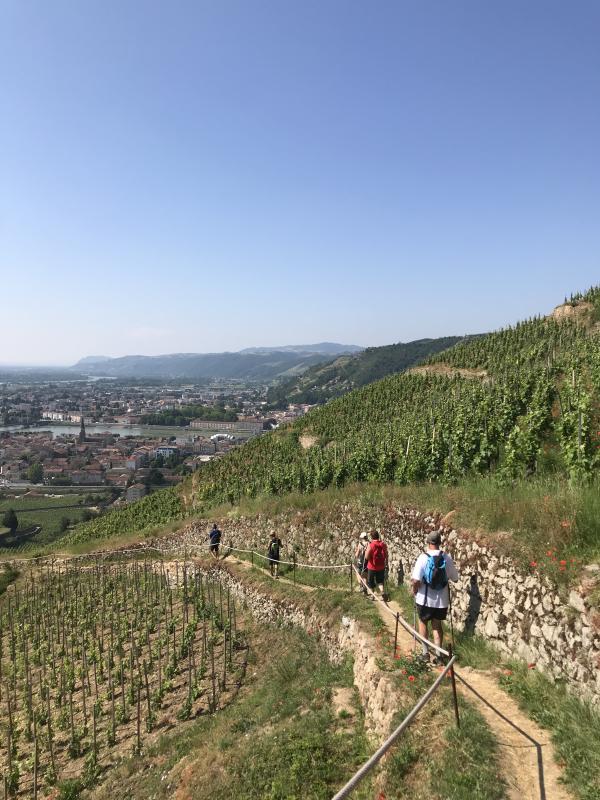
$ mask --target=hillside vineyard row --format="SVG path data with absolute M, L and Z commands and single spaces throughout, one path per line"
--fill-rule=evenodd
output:
M 451 482 L 468 475 L 494 472 L 501 480 L 519 479 L 547 469 L 576 482 L 588 478 L 600 465 L 598 449 L 598 398 L 600 386 L 600 342 L 596 321 L 600 316 L 600 287 L 572 299 L 572 305 L 586 311 L 573 319 L 535 318 L 486 336 L 466 341 L 427 360 L 428 372 L 393 375 L 326 404 L 292 425 L 257 439 L 197 472 L 185 490 L 196 512 L 220 503 L 234 503 L 245 497 L 312 491 L 351 482 L 404 483 L 431 480 Z M 184 515 L 181 496 L 171 494 L 158 501 L 156 495 L 123 512 L 81 526 L 71 537 L 77 541 L 145 527 L 150 504 L 169 506 L 169 514 L 158 512 L 153 524 Z M 436 366 L 485 371 L 485 375 L 435 374 Z M 309 435 L 313 446 L 305 446 Z

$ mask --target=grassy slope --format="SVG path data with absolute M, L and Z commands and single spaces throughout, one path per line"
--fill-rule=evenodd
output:
M 368 754 L 360 713 L 353 725 L 340 724 L 333 715 L 331 705 L 331 686 L 351 686 L 351 671 L 348 665 L 332 667 L 314 640 L 298 631 L 250 624 L 249 633 L 251 645 L 248 681 L 235 702 L 218 714 L 199 718 L 183 732 L 176 730 L 167 734 L 142 758 L 130 759 L 91 796 L 99 798 L 111 796 L 115 800 L 140 800 L 148 798 L 174 798 L 176 786 L 181 783 L 186 786 L 185 797 L 195 800 L 236 797 L 245 800 L 307 797 L 311 800 L 324 800 Z

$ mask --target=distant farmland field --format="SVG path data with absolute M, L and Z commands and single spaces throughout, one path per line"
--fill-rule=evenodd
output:
M 47 544 L 55 540 L 62 532 L 63 519 L 68 518 L 71 525 L 80 522 L 87 514 L 87 494 L 66 494 L 62 496 L 51 497 L 39 495 L 26 495 L 15 497 L 0 496 L 0 516 L 10 508 L 14 509 L 18 519 L 17 541 L 7 539 L 8 531 L 0 526 L 0 547 L 10 545 L 25 545 L 29 542 L 33 542 L 37 545 Z M 19 532 L 25 532 L 38 526 L 42 529 L 34 537 L 30 538 L 24 535 L 22 541 L 19 541 Z M 102 495 L 94 496 L 93 504 L 101 501 Z

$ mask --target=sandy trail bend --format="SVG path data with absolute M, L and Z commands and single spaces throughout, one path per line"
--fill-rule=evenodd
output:
M 554 750 L 549 733 L 541 728 L 522 712 L 515 700 L 502 689 L 492 673 L 465 667 L 455 670 L 459 691 L 468 699 L 476 702 L 477 707 L 494 735 L 499 746 L 501 770 L 507 786 L 507 795 L 510 800 L 573 800 L 573 796 L 569 793 L 561 782 L 561 770 L 556 762 Z M 398 635 L 399 648 L 404 654 L 412 651 L 415 641 L 400 625 Z M 394 616 L 386 611 L 382 603 L 377 602 L 379 613 L 393 637 L 395 630 Z M 394 614 L 403 610 L 393 601 L 388 603 L 388 607 Z

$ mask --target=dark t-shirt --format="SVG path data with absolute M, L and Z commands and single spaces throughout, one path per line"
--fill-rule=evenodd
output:
M 215 545 L 220 543 L 221 535 L 221 531 L 218 529 L 211 529 L 210 534 L 209 532 L 210 543 L 211 545 Z
M 271 540 L 269 545 L 268 554 L 269 558 L 279 561 L 280 555 L 281 540 L 278 538 Z

